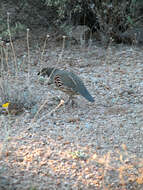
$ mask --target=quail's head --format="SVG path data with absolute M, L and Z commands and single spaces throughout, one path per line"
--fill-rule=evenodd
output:
M 38 75 L 45 76 L 43 77 L 48 76 L 49 77 L 55 69 L 56 68 L 50 67 L 46 67 L 48 68 L 43 68 L 39 73 L 38 71 Z
M 52 80 L 53 74 L 56 70 L 54 67 L 46 67 L 48 68 L 43 68 L 39 73 L 38 71 L 38 75 L 45 77 L 46 76 L 50 77 L 48 82 L 48 86 L 49 85 L 53 83 L 53 78 Z

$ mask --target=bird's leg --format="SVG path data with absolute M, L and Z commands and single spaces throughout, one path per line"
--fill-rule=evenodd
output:
M 74 96 L 71 96 L 71 104 L 73 108 L 75 105 L 77 105 L 77 103 L 74 99 Z
M 68 105 L 70 103 L 71 99 L 70 95 L 69 97 L 65 103 L 65 105 Z
M 68 100 L 64 103 L 67 105 L 69 104 L 73 107 L 78 104 L 74 101 L 74 97 L 73 96 L 69 96 Z

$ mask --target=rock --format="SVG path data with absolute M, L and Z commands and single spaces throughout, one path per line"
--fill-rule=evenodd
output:
M 90 34 L 91 32 L 89 27 L 85 25 L 79 25 L 77 26 L 72 28 L 71 33 L 70 31 L 70 36 L 74 38 L 77 42 L 81 44 L 81 45 L 87 43 L 90 38 Z
M 16 190 L 16 188 L 10 184 L 9 179 L 6 178 L 2 176 L 0 176 L 0 190 Z
M 124 42 L 129 44 L 133 44 L 142 45 L 143 43 L 143 27 L 135 27 L 137 28 L 133 27 L 135 28 L 131 28 L 124 32 L 125 33 L 119 34 L 119 36 L 123 43 Z

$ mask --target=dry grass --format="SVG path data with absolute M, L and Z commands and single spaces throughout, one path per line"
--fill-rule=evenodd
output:
M 31 62 L 32 62 L 31 58 L 29 40 L 29 28 L 27 31 L 27 55 L 26 60 L 19 63 L 13 42 L 12 43 L 9 22 L 9 14 L 8 17 L 8 25 L 10 40 L 10 44 L 2 45 L 1 47 L 1 76 L 0 85 L 1 105 L 6 102 L 22 103 L 25 109 L 25 112 L 18 116 L 5 115 L 1 113 L 0 118 L 0 129 L 1 133 L 0 142 L 0 171 L 1 175 L 11 180 L 10 184 L 4 184 L 6 189 L 12 189 L 14 185 L 19 189 L 26 189 L 30 190 L 45 189 L 102 189 L 107 190 L 111 189 L 118 190 L 142 189 L 143 181 L 143 160 L 135 155 L 128 154 L 127 146 L 123 144 L 122 147 L 118 148 L 113 151 L 109 150 L 106 154 L 99 155 L 91 145 L 81 147 L 76 143 L 68 141 L 56 133 L 56 140 L 49 135 L 48 131 L 44 132 L 42 126 L 42 121 L 45 120 L 50 131 L 53 127 L 51 123 L 47 121 L 49 116 L 63 109 L 64 102 L 57 103 L 53 108 L 49 108 L 47 114 L 44 109 L 49 99 L 41 100 L 37 92 L 33 86 L 33 82 L 31 79 Z M 46 46 L 47 39 L 50 36 L 47 36 L 44 42 L 40 57 L 40 63 L 38 63 L 41 67 Z M 62 60 L 64 52 L 65 37 L 64 37 L 62 49 L 59 55 L 56 67 L 59 65 Z M 79 120 L 70 120 L 78 126 Z M 110 52 L 108 48 L 107 58 L 106 61 L 108 61 Z M 38 79 L 36 79 L 34 84 L 38 84 Z M 34 114 L 31 110 L 35 109 Z

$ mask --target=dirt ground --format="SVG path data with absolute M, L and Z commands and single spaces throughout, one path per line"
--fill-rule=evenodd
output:
M 62 45 L 58 45 L 49 40 L 43 52 L 41 45 L 35 41 L 29 44 L 30 48 L 28 54 L 26 40 L 24 42 L 19 40 L 14 43 L 15 52 L 19 66 L 18 72 L 16 78 L 13 70 L 4 72 L 9 86 L 12 91 L 16 86 L 22 95 L 27 88 L 30 93 L 29 101 L 34 102 L 31 107 L 26 109 L 22 114 L 16 116 L 0 114 L 0 190 L 67 190 L 143 190 L 143 102 L 143 48 L 130 46 L 120 45 L 112 46 L 105 49 L 94 44 L 89 47 L 80 47 L 80 45 L 70 45 L 62 49 Z M 95 103 L 90 103 L 80 96 L 76 98 L 77 105 L 75 107 L 64 105 L 59 105 L 61 99 L 66 100 L 67 96 L 53 87 L 46 84 L 46 79 L 37 77 L 37 72 L 42 68 L 48 66 L 56 66 L 62 69 L 68 69 L 74 71 L 84 82 L 88 90 L 95 99 Z M 13 58 L 10 59 L 12 65 L 13 63 Z M 12 95 L 14 96 L 13 90 Z

